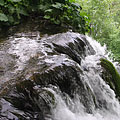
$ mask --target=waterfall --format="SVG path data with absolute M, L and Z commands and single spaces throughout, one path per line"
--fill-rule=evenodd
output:
M 76 33 L 71 32 L 55 34 L 50 36 L 46 35 L 41 37 L 40 33 L 36 31 L 35 35 L 19 34 L 9 37 L 7 40 L 0 44 L 0 61 L 2 63 L 0 69 L 0 83 L 1 97 L 2 95 L 2 91 L 6 90 L 6 95 L 0 99 L 0 114 L 1 120 L 17 119 L 26 120 L 119 120 L 120 116 L 120 105 L 115 93 L 102 77 L 103 69 L 100 63 L 100 59 L 104 58 L 112 62 L 110 58 L 105 45 L 101 46 L 98 42 L 87 36 Z M 117 63 L 113 63 L 116 68 L 117 68 Z M 7 90 L 5 89 L 7 84 Z
M 71 104 L 66 104 L 66 103 L 59 94 L 54 93 L 56 97 L 57 103 L 58 103 L 56 108 L 53 111 L 54 119 L 57 120 L 96 120 L 119 120 L 120 116 L 120 105 L 118 101 L 115 97 L 115 93 L 114 92 L 104 81 L 101 77 L 101 68 L 99 64 L 100 61 L 98 60 L 102 57 L 105 57 L 110 60 L 112 61 L 109 57 L 108 58 L 109 54 L 107 51 L 106 46 L 101 46 L 98 42 L 87 36 L 87 39 L 90 44 L 94 49 L 95 50 L 95 54 L 94 55 L 90 55 L 88 54 L 82 61 L 81 65 L 84 72 L 83 78 L 84 80 L 89 86 L 94 93 L 96 97 L 96 99 L 99 99 L 99 101 L 104 102 L 104 106 L 103 106 L 99 109 L 94 109 L 92 114 L 89 114 L 85 112 L 84 107 L 80 102 L 78 98 L 80 97 L 78 96 L 77 95 L 77 99 L 73 100 L 75 101 L 69 100 L 72 101 Z

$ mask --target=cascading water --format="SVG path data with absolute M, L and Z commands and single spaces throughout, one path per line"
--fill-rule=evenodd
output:
M 24 34 L 11 37 L 6 41 L 0 44 L 0 54 L 2 57 L 0 58 L 1 66 L 0 70 L 1 72 L 0 77 L 1 91 L 5 88 L 1 86 L 6 86 L 7 81 L 8 88 L 12 81 L 13 86 L 7 89 L 10 92 L 6 92 L 6 94 L 0 101 L 0 120 L 38 120 L 119 120 L 120 116 L 120 105 L 113 90 L 109 86 L 102 77 L 102 73 L 103 69 L 100 64 L 100 59 L 103 58 L 109 59 L 105 46 L 103 47 L 97 42 L 91 39 L 90 37 L 71 32 L 63 33 L 50 36 L 45 36 L 41 38 L 38 32 L 34 35 L 29 37 Z
M 100 103 L 96 103 L 96 104 L 100 104 L 100 108 L 96 109 L 94 109 L 95 104 L 92 104 L 93 109 L 93 113 L 91 114 L 86 113 L 84 107 L 79 100 L 79 96 L 77 94 L 77 99 L 72 100 L 68 99 L 71 101 L 71 104 L 66 104 L 66 103 L 61 97 L 61 96 L 55 93 L 56 99 L 58 104 L 56 108 L 56 109 L 53 110 L 53 112 L 55 120 L 94 120 L 119 120 L 120 116 L 120 105 L 118 101 L 115 97 L 114 91 L 110 89 L 109 85 L 107 85 L 101 77 L 101 66 L 99 65 L 100 59 L 101 57 L 105 57 L 109 59 L 108 54 L 106 50 L 106 46 L 102 47 L 99 43 L 87 36 L 87 39 L 90 44 L 94 49 L 95 50 L 95 54 L 93 55 L 87 54 L 87 55 L 82 61 L 81 65 L 84 72 L 83 75 L 83 80 L 87 83 L 94 94 L 96 100 L 97 98 Z

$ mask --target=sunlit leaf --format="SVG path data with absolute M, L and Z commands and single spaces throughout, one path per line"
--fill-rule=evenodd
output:
M 50 16 L 49 15 L 45 15 L 44 18 L 46 19 L 50 19 Z
M 77 0 L 68 0 L 71 2 L 75 2 Z
M 46 12 L 52 12 L 52 9 L 48 9 L 46 10 L 44 11 Z

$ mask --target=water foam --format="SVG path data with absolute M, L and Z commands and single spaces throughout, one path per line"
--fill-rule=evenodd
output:
M 53 116 L 54 120 L 119 120 L 120 116 L 120 105 L 118 101 L 115 97 L 115 93 L 114 92 L 104 81 L 101 77 L 100 75 L 101 73 L 101 68 L 99 64 L 100 62 L 100 58 L 103 57 L 108 59 L 111 61 L 112 61 L 109 57 L 108 58 L 109 54 L 105 45 L 103 46 L 99 45 L 101 44 L 97 42 L 91 38 L 87 36 L 86 38 L 94 49 L 96 53 L 93 55 L 88 55 L 83 59 L 81 64 L 83 69 L 87 69 L 84 73 L 83 79 L 87 82 L 89 86 L 95 95 L 96 97 L 100 97 L 97 99 L 106 101 L 106 103 L 107 109 L 103 108 L 94 109 L 92 114 L 87 113 L 85 110 L 83 105 L 77 99 L 73 101 L 72 99 L 72 104 L 66 104 L 66 101 L 58 94 L 54 93 L 56 97 L 57 102 L 57 106 L 56 107 L 53 111 Z M 116 65 L 115 62 L 114 64 Z

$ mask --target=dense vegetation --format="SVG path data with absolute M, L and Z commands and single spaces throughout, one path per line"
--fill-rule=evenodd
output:
M 116 58 L 114 59 L 120 62 L 120 0 L 83 0 L 76 0 L 81 6 L 82 4 L 83 9 L 89 16 L 91 20 L 90 26 L 91 28 L 91 30 L 89 34 L 95 39 L 102 43 L 103 44 L 105 43 L 107 46 L 109 50 L 111 50 L 114 56 L 112 57 Z
M 40 16 L 46 20 L 47 20 L 53 24 L 55 24 L 61 26 L 65 26 L 79 32 L 84 34 L 85 32 L 89 30 L 89 20 L 87 19 L 86 18 L 85 14 L 82 14 L 81 10 L 82 10 L 81 6 L 78 4 L 73 2 L 76 2 L 73 0 L 0 0 L 0 25 L 1 29 L 5 27 L 5 26 L 9 26 L 18 24 L 27 17 L 29 17 L 33 15 L 37 15 L 34 17 L 36 17 Z

